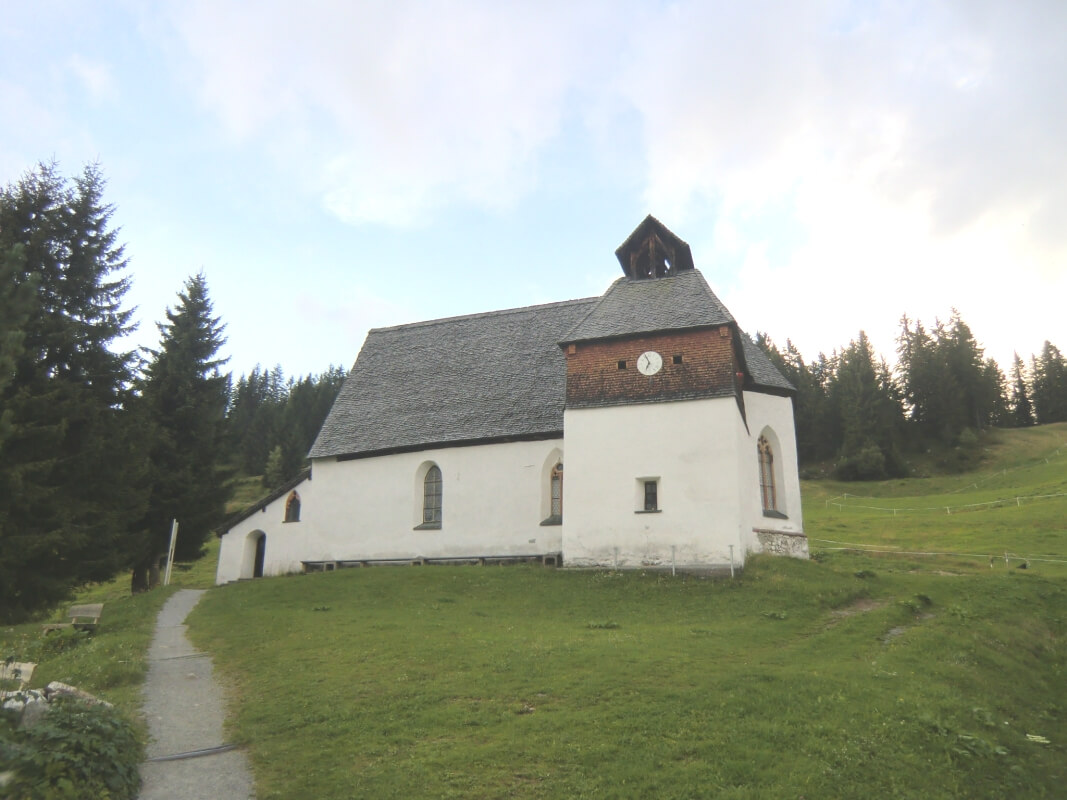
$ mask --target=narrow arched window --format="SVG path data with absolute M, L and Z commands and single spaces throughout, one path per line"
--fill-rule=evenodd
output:
M 553 517 L 562 517 L 562 500 L 563 464 L 561 462 L 556 464 L 551 473 L 550 484 L 550 515 Z
M 770 444 L 765 437 L 760 436 L 758 440 L 758 450 L 760 485 L 762 507 L 764 511 L 777 511 L 777 503 L 773 464 L 773 452 Z
M 424 480 L 423 517 L 423 524 L 435 523 L 440 524 L 442 520 L 442 476 L 440 468 L 433 464 L 427 471 Z
M 300 519 L 300 511 L 301 501 L 298 493 L 294 490 L 290 494 L 287 499 L 285 507 L 285 513 L 284 522 L 298 522 Z

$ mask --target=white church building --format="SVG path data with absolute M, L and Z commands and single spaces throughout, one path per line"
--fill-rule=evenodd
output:
M 747 554 L 765 552 L 806 557 L 793 414 L 794 388 L 741 329 L 694 266 L 689 246 L 649 215 L 615 252 L 624 273 L 602 296 L 375 329 L 368 336 L 310 452 L 311 467 L 294 481 L 228 521 L 222 536 L 216 583 L 254 577 L 382 564 L 470 563 L 535 559 L 558 566 L 627 569 L 725 570 L 743 566 Z

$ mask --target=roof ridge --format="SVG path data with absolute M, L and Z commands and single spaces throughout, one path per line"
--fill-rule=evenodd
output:
M 595 296 L 563 301 L 559 301 L 505 309 L 439 318 L 389 326 L 372 328 L 368 330 L 368 334 L 373 333 L 432 326 L 464 320 L 487 318 L 553 307 L 562 307 L 596 302 L 600 298 Z

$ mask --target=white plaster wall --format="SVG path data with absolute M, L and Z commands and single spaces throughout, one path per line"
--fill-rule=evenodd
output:
M 563 561 L 568 566 L 692 566 L 729 565 L 732 544 L 736 563 L 742 564 L 748 534 L 741 527 L 750 518 L 739 509 L 740 482 L 747 474 L 738 468 L 742 443 L 748 440 L 736 402 L 732 397 L 700 400 L 565 410 L 566 474 L 564 485 Z M 641 507 L 637 480 L 642 478 L 659 478 L 659 513 L 634 513 Z
M 744 533 L 747 549 L 758 552 L 761 548 L 756 530 L 803 534 L 803 526 L 793 407 L 791 398 L 746 391 L 744 396 L 748 425 L 743 445 L 747 458 L 742 459 L 742 470 L 746 473 L 741 486 L 751 490 L 750 494 L 743 492 L 739 497 L 747 517 Z M 767 427 L 772 428 L 776 441 L 774 456 L 778 510 L 786 515 L 786 520 L 764 516 L 759 491 L 759 465 L 757 451 L 759 437 Z
M 450 448 L 345 461 L 318 459 L 313 463 L 312 480 L 298 487 L 302 500 L 300 523 L 280 523 L 284 515 L 284 496 L 224 536 L 217 581 L 222 582 L 241 576 L 243 554 L 238 543 L 254 530 L 264 530 L 268 536 L 264 568 L 265 576 L 302 571 L 302 561 L 343 561 L 554 554 L 561 551 L 561 526 L 541 526 L 548 487 L 543 477 L 562 453 L 562 439 Z M 443 474 L 443 520 L 440 530 L 414 530 L 421 521 L 424 463 L 435 462 Z
M 284 544 L 288 548 L 292 542 L 301 540 L 305 535 L 307 526 L 305 522 L 307 510 L 315 500 L 314 480 L 305 480 L 295 487 L 301 501 L 300 522 L 284 522 L 285 508 L 290 492 L 286 492 L 232 528 L 222 536 L 215 583 L 222 584 L 242 578 L 251 578 L 253 574 L 255 550 L 253 538 L 260 532 L 267 536 L 264 565 L 264 575 L 280 574 L 288 570 L 280 569 L 274 557 Z
M 731 543 L 737 565 L 743 563 L 746 552 L 761 550 L 758 531 L 803 532 L 791 399 L 749 392 L 745 396 L 748 427 L 744 426 L 733 398 L 567 410 L 564 469 L 563 526 L 540 526 L 548 511 L 548 475 L 563 453 L 563 440 L 470 446 L 346 461 L 316 460 L 312 477 L 295 488 L 301 496 L 301 521 L 283 523 L 287 492 L 222 536 L 217 583 L 253 576 L 254 545 L 249 538 L 261 530 L 267 537 L 263 575 L 302 571 L 302 562 L 523 555 L 563 552 L 566 566 L 700 566 L 729 564 Z M 777 494 L 785 520 L 762 516 L 756 441 L 768 425 L 778 437 L 774 463 L 782 469 Z M 421 467 L 431 460 L 441 468 L 443 479 L 443 521 L 441 530 L 413 530 L 421 520 Z M 659 478 L 659 514 L 634 513 L 642 505 L 638 478 Z

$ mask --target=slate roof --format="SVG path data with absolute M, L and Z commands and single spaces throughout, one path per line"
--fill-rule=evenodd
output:
M 741 331 L 741 339 L 743 355 L 752 381 L 756 387 L 768 389 L 778 393 L 795 393 L 796 389 L 781 373 L 752 339 L 745 333 Z
M 735 322 L 733 317 L 712 291 L 698 270 L 690 269 L 669 277 L 654 279 L 634 279 L 624 276 L 613 283 L 584 319 L 560 339 L 565 343 L 671 330 L 718 326 Z
M 452 318 L 371 330 L 309 454 L 311 458 L 346 455 L 359 456 L 491 440 L 546 438 L 562 435 L 566 372 L 565 358 L 558 342 L 587 314 L 597 297 Z
M 668 278 L 638 280 L 620 278 L 600 297 L 464 316 L 371 330 L 310 452 L 309 458 L 340 456 L 359 457 L 479 442 L 562 437 L 566 387 L 566 363 L 560 344 L 650 332 L 737 324 L 695 269 Z M 753 387 L 781 394 L 796 391 L 751 340 L 742 333 L 742 348 Z

